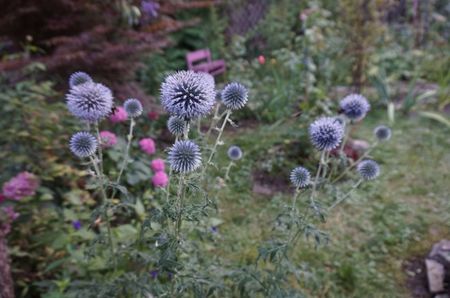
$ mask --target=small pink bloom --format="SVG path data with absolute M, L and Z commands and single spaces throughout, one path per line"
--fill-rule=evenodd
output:
M 101 131 L 100 134 L 100 136 L 102 144 L 103 147 L 108 148 L 112 147 L 117 144 L 117 138 L 115 134 L 111 132 L 107 131 Z
M 152 170 L 156 173 L 157 172 L 159 172 L 164 171 L 165 167 L 164 160 L 157 158 L 159 159 L 156 159 L 152 160 L 151 165 Z
M 149 119 L 154 121 L 158 120 L 160 115 L 159 114 L 158 112 L 154 111 L 149 111 L 147 115 Z
M 258 56 L 258 60 L 259 64 L 264 65 L 266 61 L 265 57 L 263 55 L 259 55 L 261 56 Z
M 110 116 L 109 119 L 110 121 L 114 123 L 118 123 L 123 122 L 127 120 L 128 116 L 124 108 L 122 107 L 117 107 L 115 113 Z
M 3 196 L 9 199 L 19 200 L 25 197 L 32 196 L 34 195 L 36 190 L 39 186 L 39 181 L 36 176 L 28 172 L 21 172 L 3 185 Z
M 167 186 L 169 179 L 166 173 L 161 171 L 156 173 L 155 173 L 153 177 L 152 178 L 152 182 L 155 187 L 163 187 Z
M 139 143 L 141 150 L 150 155 L 155 153 L 156 151 L 155 145 L 154 141 L 150 138 L 144 138 L 139 141 Z
M 17 219 L 20 214 L 14 211 L 14 208 L 12 206 L 8 206 L 3 208 L 4 213 L 7 215 L 10 221 L 15 221 L 13 220 Z

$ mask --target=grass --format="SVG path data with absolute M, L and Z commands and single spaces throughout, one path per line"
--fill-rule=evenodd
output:
M 351 199 L 335 209 L 321 228 L 328 232 L 331 240 L 328 245 L 316 248 L 311 241 L 304 241 L 297 247 L 294 260 L 311 271 L 301 286 L 308 297 L 411 297 L 411 292 L 406 286 L 407 275 L 403 267 L 405 260 L 424 256 L 430 249 L 433 243 L 441 239 L 450 237 L 449 193 L 450 169 L 450 147 L 449 130 L 436 123 L 417 118 L 402 118 L 393 128 L 393 138 L 387 143 L 383 144 L 372 153 L 374 159 L 380 162 L 382 169 L 381 178 L 360 188 Z M 243 148 L 244 158 L 232 172 L 231 187 L 218 190 L 220 201 L 219 217 L 225 222 L 220 226 L 221 249 L 218 253 L 232 261 L 243 265 L 252 262 L 256 256 L 258 244 L 270 237 L 271 221 L 276 215 L 281 202 L 290 200 L 289 189 L 270 197 L 259 195 L 252 192 L 252 172 L 257 168 L 266 167 L 270 171 L 272 165 L 261 165 L 270 160 L 277 159 L 283 166 L 274 172 L 287 177 L 290 170 L 298 161 L 292 158 L 311 149 L 297 145 L 306 142 L 305 125 L 301 118 L 291 122 L 286 122 L 275 128 L 267 126 L 250 129 L 241 129 L 227 134 L 225 138 L 226 144 L 237 144 Z M 354 138 L 371 139 L 373 127 L 380 123 L 385 123 L 384 115 L 375 115 L 368 119 L 358 129 Z M 225 146 L 219 152 L 225 165 Z M 307 164 L 311 167 L 313 161 L 307 160 Z

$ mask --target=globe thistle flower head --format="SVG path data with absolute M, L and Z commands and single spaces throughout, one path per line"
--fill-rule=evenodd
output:
M 370 109 L 370 105 L 367 99 L 361 95 L 357 94 L 351 94 L 343 98 L 340 102 L 340 107 L 343 111 L 346 116 L 350 119 L 356 121 L 363 119 L 367 113 Z
M 304 188 L 310 184 L 310 180 L 311 176 L 309 171 L 306 168 L 302 167 L 296 167 L 296 168 L 292 170 L 290 177 L 291 182 L 295 187 L 300 188 Z
M 83 84 L 89 82 L 93 82 L 92 78 L 86 73 L 84 72 L 79 71 L 72 74 L 69 79 L 69 84 L 70 88 L 74 88 L 72 87 Z
M 183 135 L 186 125 L 186 124 L 185 120 L 176 116 L 171 116 L 168 121 L 167 124 L 167 125 L 169 132 L 176 136 L 180 136 Z
M 98 144 L 96 139 L 91 133 L 82 131 L 84 132 L 78 132 L 73 135 L 70 140 L 70 149 L 74 155 L 75 155 L 81 158 L 92 156 L 95 152 L 97 148 Z
M 316 120 L 310 125 L 309 129 L 309 133 L 310 139 L 313 145 L 317 149 L 321 151 L 330 151 L 336 148 L 341 143 L 344 133 L 344 128 L 335 118 L 327 117 L 323 117 Z
M 239 109 L 243 107 L 244 107 L 248 100 L 248 89 L 241 84 L 236 82 L 234 82 L 225 86 L 224 90 L 222 90 L 221 94 L 221 98 L 223 103 L 228 109 L 235 110 Z
M 128 99 L 124 102 L 124 108 L 129 117 L 134 118 L 139 117 L 143 112 L 143 108 L 141 103 L 139 100 L 132 98 Z
M 161 87 L 161 101 L 164 108 L 171 114 L 187 120 L 205 116 L 210 112 L 213 105 L 214 105 L 216 92 L 215 89 L 214 79 L 209 74 L 203 73 L 196 73 L 192 71 L 180 71 L 167 77 Z
M 229 146 L 228 153 L 227 151 L 228 156 L 231 160 L 236 161 L 242 158 L 242 150 L 237 146 L 231 146 L 230 148 Z
M 391 137 L 392 133 L 390 128 L 384 125 L 380 125 L 375 128 L 374 133 L 375 137 L 380 141 L 388 141 Z
M 372 160 L 365 160 L 360 162 L 357 166 L 357 171 L 363 180 L 372 180 L 378 177 L 380 173 L 380 168 L 377 162 L 376 162 Z
M 109 115 L 113 106 L 113 98 L 111 90 L 105 86 L 101 84 L 90 82 L 88 82 L 83 84 L 77 85 L 71 88 L 69 92 L 66 96 L 67 104 L 69 111 L 76 117 L 82 120 L 93 122 L 101 120 Z
M 185 140 L 181 141 L 178 141 L 170 148 L 168 156 L 168 161 L 172 169 L 177 172 L 182 173 L 188 173 L 193 171 L 199 167 L 201 163 L 201 156 L 199 147 L 193 142 L 189 140 Z

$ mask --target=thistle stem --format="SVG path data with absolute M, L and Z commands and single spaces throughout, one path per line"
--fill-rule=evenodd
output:
M 181 229 L 182 223 L 183 203 L 185 194 L 185 185 L 184 174 L 181 174 L 179 178 L 178 188 L 177 195 L 177 210 L 176 231 L 176 236 L 179 241 Z
M 219 112 L 221 104 L 220 102 L 218 103 L 217 104 L 215 110 L 214 115 L 211 122 L 210 126 L 207 132 L 205 137 L 205 141 L 207 141 L 208 140 L 212 130 L 216 125 L 219 120 L 224 116 L 222 114 L 219 118 Z
M 351 122 L 350 122 L 346 120 L 344 121 L 346 122 L 345 125 L 344 138 L 341 144 L 341 146 L 339 152 L 339 153 L 341 157 L 344 153 L 344 149 L 346 144 L 349 137 L 351 127 L 350 129 L 350 126 Z
M 133 136 L 133 129 L 135 125 L 135 122 L 133 118 L 130 119 L 130 124 L 129 133 L 127 137 L 127 144 L 125 149 L 123 153 L 123 159 L 122 164 L 116 181 L 117 186 L 119 184 L 124 171 L 128 163 L 130 149 Z M 112 196 L 113 198 L 116 192 L 117 191 L 114 191 Z
M 359 187 L 359 185 L 364 181 L 361 179 L 349 190 L 350 191 L 338 200 L 333 203 L 328 209 L 328 211 L 332 210 L 334 208 L 345 200 L 351 195 L 353 191 Z
M 169 166 L 168 182 L 166 188 L 166 198 L 165 196 L 166 202 L 169 202 L 170 192 L 170 188 L 171 180 L 173 172 L 173 171 L 172 167 Z M 178 136 L 176 136 L 175 139 L 175 143 L 178 142 Z
M 311 204 L 314 206 L 315 204 L 315 198 L 318 182 L 320 177 L 320 173 L 322 168 L 323 160 L 326 153 L 326 151 L 322 151 L 320 158 L 319 166 L 314 180 L 313 187 L 310 197 Z
M 214 145 L 212 149 L 209 157 L 203 169 L 203 175 L 206 170 L 206 169 L 212 160 L 216 152 L 218 146 L 221 140 L 221 137 L 223 133 L 225 127 L 229 120 L 229 118 L 231 114 L 231 110 L 227 109 L 229 110 L 226 111 L 225 118 L 220 129 Z

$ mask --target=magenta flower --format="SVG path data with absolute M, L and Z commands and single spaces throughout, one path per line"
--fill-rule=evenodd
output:
M 124 108 L 122 107 L 117 107 L 115 112 L 109 118 L 110 121 L 114 123 L 118 123 L 123 122 L 127 120 L 128 116 Z
M 36 176 L 28 172 L 21 172 L 3 185 L 3 195 L 8 199 L 20 200 L 25 197 L 32 196 L 34 195 L 39 185 L 39 181 Z
M 154 154 L 156 151 L 155 142 L 150 138 L 144 138 L 139 141 L 139 143 L 141 150 L 150 155 Z
M 112 147 L 117 144 L 117 138 L 115 134 L 111 132 L 107 131 L 101 131 L 100 134 L 101 141 L 101 145 L 106 148 L 108 148 Z
M 163 187 L 167 186 L 169 180 L 168 175 L 164 172 L 160 171 L 160 172 L 155 173 L 153 177 L 152 178 L 152 183 L 154 186 L 155 187 Z
M 150 120 L 154 121 L 158 120 L 160 115 L 159 114 L 158 112 L 154 111 L 149 111 L 147 115 Z
M 159 172 L 164 171 L 165 167 L 164 160 L 157 158 L 159 159 L 156 159 L 152 160 L 151 165 L 152 170 L 156 173 L 157 172 Z

